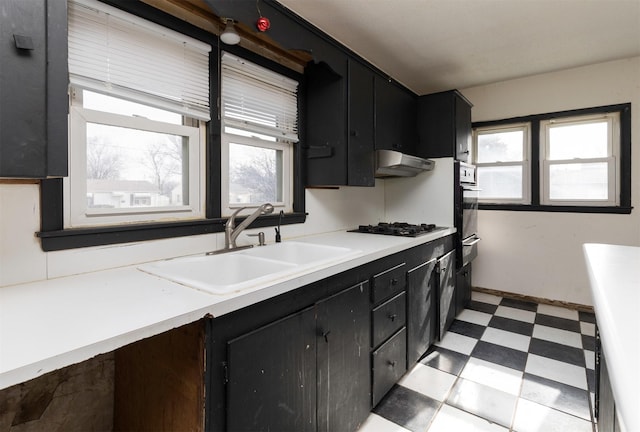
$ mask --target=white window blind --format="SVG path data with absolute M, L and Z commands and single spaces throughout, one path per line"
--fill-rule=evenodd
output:
M 225 52 L 222 57 L 222 113 L 225 125 L 271 136 L 293 142 L 298 142 L 297 94 L 298 82 Z
M 211 47 L 207 44 L 93 0 L 69 0 L 68 24 L 69 64 L 70 82 L 76 86 L 144 103 L 203 120 L 210 120 L 209 99 L 209 54 Z

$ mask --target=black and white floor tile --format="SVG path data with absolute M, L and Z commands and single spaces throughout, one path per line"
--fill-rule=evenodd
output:
M 457 316 L 450 329 L 383 399 L 375 408 L 359 432 L 569 432 L 595 432 L 593 414 L 595 327 L 595 315 L 558 307 L 515 300 L 473 291 L 471 305 Z

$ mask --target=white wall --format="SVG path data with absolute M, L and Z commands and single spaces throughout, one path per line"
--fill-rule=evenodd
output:
M 640 212 L 635 210 L 629 215 L 488 211 L 479 211 L 479 232 L 483 240 L 480 244 L 479 257 L 474 262 L 472 285 L 544 298 L 592 305 L 581 247 L 585 242 L 596 242 L 640 246 Z M 632 107 L 632 206 L 640 203 L 640 70 L 640 57 L 628 59 L 465 89 L 461 91 L 474 105 L 472 112 L 473 121 L 493 120 L 542 113 L 630 102 Z
M 223 247 L 225 239 L 221 233 L 106 246 L 93 247 L 46 253 L 41 250 L 39 239 L 34 235 L 40 225 L 39 186 L 34 184 L 0 184 L 0 287 L 115 267 L 123 266 L 172 257 L 205 252 Z M 307 222 L 303 224 L 282 226 L 281 230 L 283 239 L 353 228 L 360 224 L 374 224 L 384 220 L 384 182 L 379 180 L 374 188 L 344 187 L 336 190 L 322 189 L 311 189 L 306 191 Z M 267 242 L 272 244 L 275 234 L 273 227 L 246 231 L 247 233 L 265 230 Z M 240 235 L 239 244 L 256 243 L 255 239 Z

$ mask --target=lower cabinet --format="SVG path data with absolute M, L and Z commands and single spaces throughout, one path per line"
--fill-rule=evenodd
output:
M 317 413 L 318 431 L 328 432 L 341 431 L 355 431 L 367 417 L 370 411 L 370 364 L 367 348 L 370 337 L 369 302 L 369 284 L 365 282 L 343 291 L 316 304 L 317 364 Z
M 227 430 L 238 431 L 274 430 L 281 431 L 316 431 L 316 355 L 315 312 L 312 307 L 230 341 L 228 345 L 227 422 Z
M 116 350 L 114 430 L 273 431 L 355 432 L 367 417 L 371 409 L 426 351 L 437 335 L 440 292 L 448 293 L 447 304 L 455 308 L 454 289 L 453 234 L 380 259 L 221 316 L 201 320 Z
M 471 300 L 471 295 L 472 287 L 471 283 L 472 277 L 472 264 L 470 263 L 458 270 L 456 277 L 456 315 L 458 314 L 468 306 Z
M 598 426 L 598 432 L 621 432 L 621 426 L 616 413 L 616 406 L 611 384 L 607 363 L 602 348 L 599 337 L 599 333 L 596 331 L 597 335 L 596 346 L 596 392 L 595 397 L 597 422 Z
M 438 259 L 436 268 L 438 275 L 438 339 L 441 340 L 444 334 L 450 326 L 454 319 L 456 314 L 455 286 L 456 282 L 455 261 L 455 251 L 451 251 Z
M 372 277 L 372 288 L 371 305 L 372 325 L 371 352 L 372 364 L 372 405 L 375 406 L 407 370 L 406 353 L 406 280 L 405 276 L 406 266 L 402 254 L 398 254 L 397 262 Z
M 313 306 L 232 340 L 228 342 L 227 424 L 227 431 L 320 431 L 355 430 L 367 416 L 370 410 L 369 359 L 367 347 L 369 339 L 369 294 L 368 283 L 364 282 L 318 302 Z
M 435 340 L 437 322 L 436 305 L 437 276 L 436 271 L 437 259 L 431 259 L 407 272 L 407 314 L 409 318 L 407 324 L 408 337 L 407 344 L 407 360 L 410 365 L 418 361 Z

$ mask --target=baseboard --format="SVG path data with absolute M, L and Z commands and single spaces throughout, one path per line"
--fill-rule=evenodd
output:
M 592 313 L 594 313 L 594 307 L 575 303 L 549 299 L 531 296 L 485 288 L 479 287 L 472 287 L 473 291 L 519 300 L 562 307 L 574 310 Z

